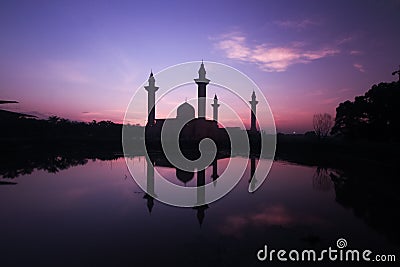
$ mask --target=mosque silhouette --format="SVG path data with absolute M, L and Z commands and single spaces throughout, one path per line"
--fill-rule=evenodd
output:
M 174 168 L 175 170 L 175 175 L 178 180 L 185 185 L 196 177 L 196 197 L 198 205 L 192 208 L 196 211 L 196 215 L 199 225 L 202 226 L 205 216 L 205 211 L 211 207 L 207 204 L 204 205 L 206 192 L 203 186 L 207 184 L 206 169 L 201 170 L 185 171 L 174 167 L 164 158 L 151 155 L 146 160 L 146 192 L 143 198 L 146 200 L 146 205 L 149 213 L 152 213 L 154 205 L 154 196 L 157 196 L 157 192 L 155 184 L 155 167 L 161 167 Z M 254 188 L 257 182 L 255 172 L 258 160 L 254 155 L 250 155 L 249 159 L 250 163 L 250 173 L 248 182 L 250 183 L 251 188 Z M 212 168 L 212 172 L 211 177 L 214 187 L 218 186 L 217 181 L 219 177 L 218 159 L 216 157 L 211 164 Z M 225 158 L 223 157 L 219 159 Z
M 152 71 L 148 80 L 148 85 L 144 87 L 148 94 L 148 114 L 147 123 L 145 129 L 146 147 L 161 148 L 161 139 L 162 131 L 168 132 L 163 137 L 166 142 L 169 138 L 175 138 L 179 136 L 180 147 L 197 147 L 200 141 L 206 138 L 212 139 L 216 145 L 218 149 L 225 149 L 229 148 L 229 138 L 228 131 L 233 129 L 238 130 L 238 127 L 231 127 L 231 129 L 221 127 L 218 123 L 218 111 L 219 105 L 217 95 L 215 95 L 211 105 L 213 109 L 213 120 L 206 119 L 206 111 L 207 85 L 211 82 L 206 77 L 206 69 L 202 61 L 198 73 L 199 77 L 194 80 L 197 85 L 197 118 L 195 115 L 195 108 L 190 104 L 186 102 L 182 103 L 177 109 L 177 113 L 175 118 L 156 118 L 155 92 L 160 88 L 156 86 L 155 78 Z M 254 141 L 260 133 L 257 129 L 256 110 L 256 105 L 258 104 L 254 90 L 249 101 L 251 108 L 250 112 L 251 120 L 251 125 L 249 130 L 247 130 L 248 136 Z
M 146 200 L 148 210 L 151 214 L 154 204 L 154 198 L 157 194 L 155 188 L 154 166 L 162 167 L 175 168 L 175 175 L 177 179 L 185 185 L 189 182 L 196 176 L 197 194 L 196 193 L 197 205 L 192 208 L 197 211 L 196 216 L 198 221 L 201 226 L 205 217 L 205 212 L 209 207 L 205 202 L 205 195 L 206 173 L 205 169 L 201 170 L 186 171 L 174 167 L 165 156 L 162 152 L 161 138 L 162 131 L 167 131 L 166 142 L 168 144 L 168 138 L 175 138 L 179 136 L 180 146 L 190 148 L 189 159 L 193 154 L 194 148 L 197 148 L 200 141 L 205 138 L 209 138 L 213 140 L 219 150 L 225 151 L 229 146 L 229 134 L 239 131 L 244 132 L 237 127 L 228 128 L 220 127 L 218 123 L 218 111 L 219 105 L 217 95 L 214 96 L 212 105 L 213 111 L 213 120 L 206 119 L 206 104 L 207 86 L 211 80 L 206 78 L 206 71 L 203 61 L 198 72 L 199 77 L 194 80 L 198 88 L 198 95 L 197 99 L 198 109 L 198 114 L 196 119 L 195 112 L 195 108 L 187 102 L 182 103 L 177 109 L 177 113 L 175 118 L 169 118 L 157 119 L 155 115 L 155 94 L 158 88 L 152 71 L 148 80 L 148 85 L 144 87 L 148 94 L 148 117 L 145 132 L 146 146 L 148 151 L 155 147 L 156 153 L 149 153 L 149 157 L 145 159 L 147 164 L 146 179 L 146 193 L 144 197 Z M 249 137 L 250 149 L 255 146 L 259 147 L 260 133 L 257 129 L 256 110 L 256 105 L 258 104 L 254 90 L 249 101 L 251 105 L 250 115 L 251 119 L 251 124 L 250 129 L 245 131 Z M 218 172 L 218 160 L 229 157 L 228 153 L 217 153 L 216 157 L 210 165 L 212 168 L 212 172 L 211 176 L 214 186 L 217 186 Z M 251 153 L 249 156 L 250 162 L 250 186 L 254 188 L 256 181 L 255 176 L 256 162 L 256 155 Z

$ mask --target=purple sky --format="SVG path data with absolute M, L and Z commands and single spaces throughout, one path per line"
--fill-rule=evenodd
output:
M 224 63 L 239 69 L 255 81 L 264 93 L 274 113 L 278 131 L 289 132 L 303 132 L 312 128 L 312 114 L 319 112 L 327 112 L 334 116 L 336 106 L 343 101 L 364 93 L 375 83 L 396 80 L 391 74 L 400 64 L 400 41 L 399 28 L 400 0 L 366 1 L 223 1 L 145 1 L 141 2 L 129 1 L 0 1 L 1 40 L 0 45 L 0 99 L 16 100 L 21 103 L 2 105 L 8 109 L 44 116 L 55 115 L 76 120 L 90 121 L 94 119 L 121 122 L 127 105 L 133 93 L 147 79 L 151 67 L 156 73 L 169 66 L 184 62 L 202 59 Z

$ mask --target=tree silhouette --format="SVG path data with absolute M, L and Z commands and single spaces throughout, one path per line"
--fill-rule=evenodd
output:
M 400 87 L 399 82 L 393 82 L 391 83 L 381 83 L 378 85 L 373 85 L 371 89 L 362 96 L 357 96 L 353 102 L 349 101 L 339 104 L 336 110 L 335 124 L 331 133 L 343 135 L 354 139 L 361 138 L 375 139 L 382 138 L 386 140 L 399 139 L 398 134 L 400 130 L 400 106 L 398 103 L 400 99 Z
M 400 82 L 400 66 L 399 64 L 399 69 L 393 72 L 392 71 L 392 75 L 396 75 L 397 73 L 398 77 L 398 81 Z
M 331 128 L 333 123 L 331 115 L 327 113 L 321 114 L 322 113 L 318 114 L 314 114 L 313 121 L 313 126 L 315 133 L 318 137 L 326 137 L 328 134 Z
M 317 168 L 313 176 L 313 188 L 317 190 L 325 191 L 329 191 L 330 189 L 332 184 L 330 176 L 330 173 L 326 167 L 317 167 Z

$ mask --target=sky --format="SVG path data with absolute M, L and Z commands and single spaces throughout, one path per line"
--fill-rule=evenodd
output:
M 126 108 L 132 96 L 147 79 L 151 69 L 156 73 L 170 66 L 184 62 L 201 60 L 219 62 L 236 68 L 251 78 L 262 91 L 270 106 L 279 132 L 304 132 L 312 129 L 312 118 L 315 113 L 328 113 L 335 117 L 335 109 L 339 103 L 365 93 L 373 84 L 397 80 L 391 74 L 400 64 L 400 40 L 398 20 L 400 0 L 327 1 L 147 1 L 0 1 L 0 100 L 15 100 L 20 103 L 1 105 L 5 109 L 28 113 L 43 118 L 54 115 L 78 121 L 107 120 L 122 122 Z M 156 116 L 161 118 L 167 115 L 158 109 Z

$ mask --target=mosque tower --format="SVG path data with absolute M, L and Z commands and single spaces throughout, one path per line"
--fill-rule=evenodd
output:
M 253 90 L 252 96 L 252 100 L 248 102 L 251 104 L 251 125 L 250 132 L 254 132 L 253 133 L 257 132 L 256 123 L 256 106 L 258 103 L 257 99 L 256 101 L 256 96 L 254 91 Z
M 218 105 L 218 99 L 216 94 L 215 94 L 214 98 L 213 102 L 214 100 L 213 104 L 210 105 L 213 107 L 213 120 L 217 122 L 218 122 L 218 109 L 220 105 L 219 103 Z
M 148 86 L 143 87 L 145 88 L 145 89 L 148 93 L 148 115 L 147 126 L 153 126 L 155 122 L 155 92 L 160 88 L 156 86 L 155 85 L 155 79 L 153 75 L 152 70 L 151 72 L 148 81 Z
M 199 74 L 199 78 L 194 80 L 198 86 L 198 118 L 202 118 L 205 119 L 206 111 L 206 87 L 210 81 L 210 80 L 206 78 L 206 69 L 205 71 L 203 60 L 200 67 L 200 68 L 198 72 Z

